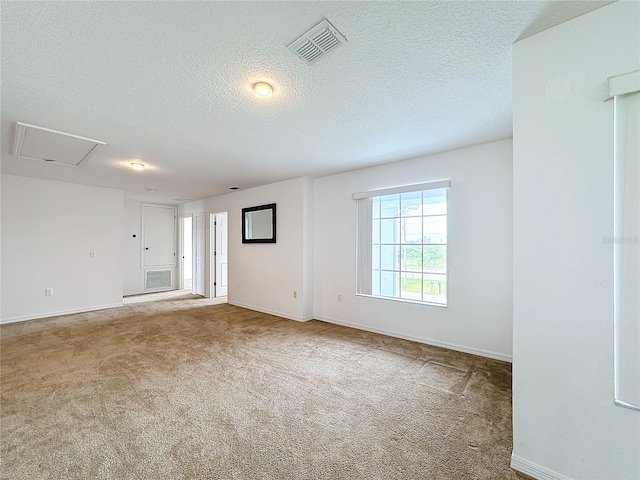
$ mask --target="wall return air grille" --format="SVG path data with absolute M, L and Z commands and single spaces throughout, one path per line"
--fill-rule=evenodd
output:
M 46 128 L 18 122 L 16 124 L 13 151 L 13 155 L 20 158 L 39 160 L 69 166 L 77 167 L 94 155 L 98 150 L 107 144 L 103 142 Z
M 145 290 L 151 290 L 161 288 L 170 288 L 172 285 L 172 271 L 169 269 L 165 270 L 150 270 L 146 271 L 146 275 Z
M 290 45 L 287 48 L 307 63 L 314 63 L 320 60 L 330 51 L 347 42 L 346 38 L 327 20 L 325 19 L 318 24 Z

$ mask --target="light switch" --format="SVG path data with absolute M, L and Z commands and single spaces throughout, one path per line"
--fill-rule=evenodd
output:
M 90 258 L 96 258 L 96 251 L 90 251 Z
M 45 296 L 53 296 L 53 288 L 45 288 Z

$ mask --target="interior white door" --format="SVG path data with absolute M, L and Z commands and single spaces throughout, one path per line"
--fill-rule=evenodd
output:
M 228 256 L 228 225 L 227 221 L 228 217 L 227 213 L 215 214 L 215 270 L 216 274 L 215 293 L 216 297 L 226 296 L 228 288 L 227 260 Z
M 176 211 L 175 207 L 171 207 L 158 205 L 143 205 L 143 268 L 166 267 L 176 266 Z
M 197 215 L 195 218 L 195 241 L 196 265 L 194 283 L 194 292 L 198 295 L 205 295 L 205 219 L 205 215 Z
M 192 291 L 193 283 L 193 245 L 192 216 L 183 216 L 181 219 L 180 257 L 181 255 L 181 289 Z

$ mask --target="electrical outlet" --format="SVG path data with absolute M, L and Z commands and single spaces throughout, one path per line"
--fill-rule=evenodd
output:
M 297 292 L 295 291 L 293 291 L 293 298 L 296 299 L 297 297 Z
M 337 296 L 337 300 L 338 302 L 342 302 L 342 298 L 341 294 L 338 294 Z
M 240 289 L 240 285 L 238 282 L 236 285 L 237 290 L 238 289 Z
M 97 257 L 96 252 L 97 251 L 90 251 L 90 258 L 95 258 Z
M 53 288 L 45 288 L 45 296 L 53 296 Z

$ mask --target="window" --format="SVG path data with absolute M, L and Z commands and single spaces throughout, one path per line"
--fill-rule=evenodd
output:
M 449 182 L 444 181 L 354 194 L 353 198 L 358 201 L 358 221 L 357 294 L 446 306 L 447 302 L 447 189 Z

